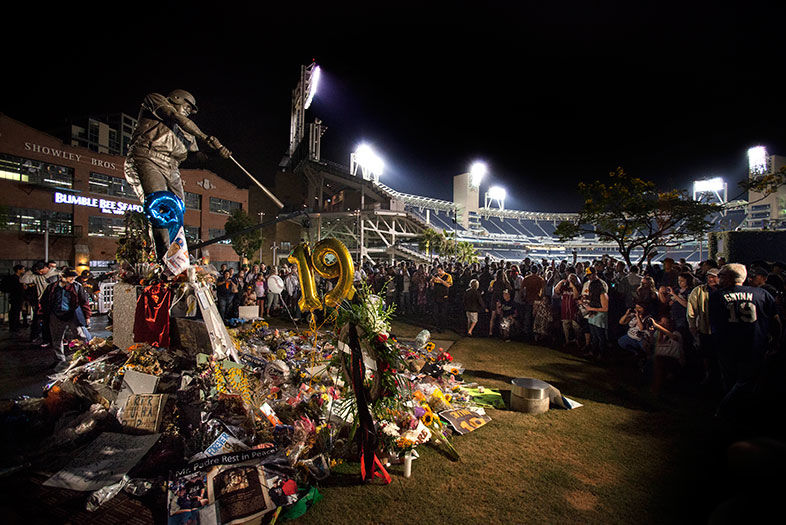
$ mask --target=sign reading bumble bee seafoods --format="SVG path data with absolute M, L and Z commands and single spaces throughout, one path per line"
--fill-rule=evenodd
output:
M 449 422 L 454 429 L 460 434 L 465 434 L 473 431 L 491 421 L 490 417 L 486 415 L 480 415 L 466 408 L 459 408 L 461 409 L 446 410 L 439 412 L 439 416 Z
M 129 211 L 143 212 L 143 207 L 139 204 L 133 204 L 120 201 L 85 196 L 59 192 L 54 192 L 53 202 L 60 204 L 71 204 L 79 206 L 91 207 L 100 209 L 102 213 L 122 215 Z

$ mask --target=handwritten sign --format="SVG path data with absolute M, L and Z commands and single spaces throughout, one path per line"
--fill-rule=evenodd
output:
M 473 431 L 491 421 L 490 417 L 486 415 L 481 416 L 471 410 L 464 408 L 440 411 L 439 416 L 449 422 L 454 429 L 460 434 L 466 434 Z
M 133 394 L 129 396 L 122 417 L 122 424 L 127 427 L 154 432 L 156 432 L 160 423 L 162 414 L 162 409 L 165 402 L 166 394 Z
M 156 442 L 160 434 L 136 436 L 126 434 L 105 432 L 100 435 L 76 456 L 72 459 L 68 465 L 45 482 L 44 486 L 63 488 L 79 491 L 93 491 L 112 484 L 116 483 L 138 463 Z

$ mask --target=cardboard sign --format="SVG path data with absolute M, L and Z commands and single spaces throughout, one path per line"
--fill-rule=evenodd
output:
M 45 482 L 44 486 L 63 488 L 79 491 L 93 491 L 120 481 L 129 470 L 134 467 L 158 440 L 159 434 L 138 436 L 116 433 L 105 432 L 100 435 L 76 456 L 72 459 L 68 465 Z
M 154 393 L 159 383 L 160 377 L 154 375 L 142 373 L 131 369 L 124 371 L 122 387 L 116 401 L 118 407 L 125 407 L 128 397 L 133 394 L 150 394 Z
M 438 413 L 440 417 L 448 421 L 458 434 L 466 434 L 473 431 L 492 420 L 488 415 L 481 416 L 471 410 L 464 408 L 458 408 L 460 409 L 446 410 Z
M 131 394 L 128 399 L 121 422 L 124 426 L 131 428 L 156 432 L 160 424 L 162 415 L 162 409 L 165 403 L 166 394 Z

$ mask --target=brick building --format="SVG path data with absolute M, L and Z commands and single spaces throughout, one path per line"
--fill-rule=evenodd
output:
M 48 254 L 49 259 L 97 272 L 105 270 L 114 259 L 118 236 L 124 231 L 123 214 L 130 209 L 142 210 L 140 203 L 125 180 L 123 171 L 124 157 L 95 152 L 87 148 L 72 146 L 53 136 L 35 129 L 0 113 L 0 247 L 0 273 L 5 274 L 16 263 L 28 265 Z M 190 242 L 222 235 L 228 214 L 235 208 L 248 209 L 248 190 L 239 188 L 209 170 L 181 170 L 186 198 L 185 230 Z M 208 247 L 211 263 L 237 265 L 239 258 L 229 244 Z M 45 244 L 48 223 L 48 250 Z

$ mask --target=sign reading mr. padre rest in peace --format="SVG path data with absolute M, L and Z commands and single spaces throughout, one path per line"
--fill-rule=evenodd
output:
M 160 424 L 163 410 L 166 400 L 166 394 L 133 394 L 128 397 L 125 408 L 122 415 L 122 424 L 126 427 L 153 432 L 157 431 Z

